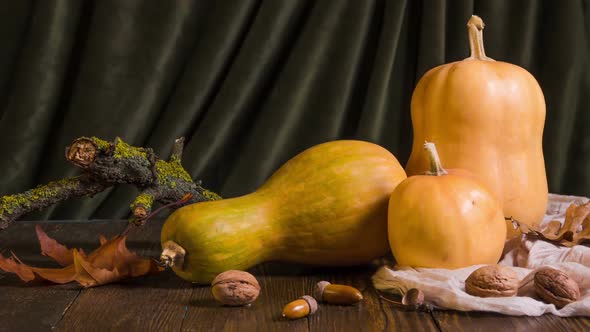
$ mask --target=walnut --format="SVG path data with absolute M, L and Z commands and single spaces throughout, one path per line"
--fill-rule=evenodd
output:
M 247 272 L 235 270 L 228 270 L 216 276 L 212 283 L 212 292 L 215 299 L 222 304 L 230 306 L 237 306 L 248 305 L 256 300 L 260 291 L 260 285 L 254 276 Z
M 578 284 L 565 273 L 555 269 L 547 267 L 538 270 L 534 276 L 534 286 L 536 294 L 544 301 L 548 303 L 553 304 L 558 308 L 560 308 L 568 304 L 576 301 L 580 296 L 580 292 Z
M 476 270 L 465 280 L 465 288 L 467 293 L 474 296 L 485 297 L 508 297 L 516 295 L 518 290 L 519 280 L 517 275 L 510 267 L 499 265 L 487 265 Z

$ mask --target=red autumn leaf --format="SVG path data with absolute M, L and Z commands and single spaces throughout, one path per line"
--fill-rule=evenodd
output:
M 72 253 L 73 249 L 69 249 L 65 246 L 59 243 L 55 240 L 49 237 L 42 229 L 40 225 L 36 225 L 35 229 L 41 246 L 42 254 L 49 257 L 53 259 L 62 266 L 67 266 L 73 263 L 73 257 Z
M 62 268 L 39 268 L 29 266 L 23 263 L 13 254 L 12 257 L 6 258 L 0 255 L 0 269 L 17 274 L 23 281 L 28 282 L 34 280 L 44 280 L 61 284 L 75 281 L 84 287 L 90 287 L 115 282 L 123 279 L 155 273 L 162 271 L 153 260 L 141 257 L 129 251 L 125 244 L 126 236 L 116 236 L 109 240 L 100 234 L 101 246 L 86 256 L 80 249 L 69 249 L 48 236 L 41 228 L 37 227 L 36 231 L 44 254 L 52 258 L 58 263 L 71 262 Z

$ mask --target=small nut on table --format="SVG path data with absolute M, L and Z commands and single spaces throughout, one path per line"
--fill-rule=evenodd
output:
M 544 301 L 548 303 L 553 304 L 558 308 L 560 308 L 570 303 L 577 301 L 580 296 L 580 292 L 578 284 L 565 273 L 556 269 L 546 267 L 538 270 L 534 276 L 534 286 L 536 294 Z
M 215 299 L 222 304 L 230 306 L 237 306 L 248 305 L 256 300 L 260 291 L 260 285 L 254 276 L 247 272 L 236 270 L 229 270 L 217 275 L 212 282 L 212 292 Z
M 332 304 L 345 305 L 352 305 L 363 300 L 363 296 L 361 292 L 357 289 L 353 287 L 347 285 L 333 284 L 327 281 L 321 281 L 316 284 L 314 296 L 318 301 Z
M 518 290 L 519 280 L 518 276 L 510 267 L 499 265 L 488 265 L 477 269 L 471 273 L 465 282 L 465 289 L 468 294 L 480 297 L 508 297 L 516 295 Z
M 424 298 L 425 300 L 424 294 L 421 290 L 414 288 L 408 290 L 405 294 L 402 299 L 402 304 L 409 307 L 413 307 L 415 308 L 419 307 L 424 304 Z
M 282 317 L 289 319 L 297 319 L 312 315 L 318 310 L 318 306 L 317 302 L 313 297 L 308 295 L 305 295 L 300 298 L 287 304 L 283 309 L 282 313 Z

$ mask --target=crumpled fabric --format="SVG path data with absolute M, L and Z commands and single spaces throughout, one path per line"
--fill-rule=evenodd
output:
M 470 295 L 465 292 L 465 279 L 475 270 L 484 265 L 476 265 L 454 270 L 425 268 L 415 268 L 400 266 L 382 266 L 372 278 L 375 288 L 381 291 L 402 294 L 413 287 L 423 291 L 426 300 L 435 307 L 441 309 L 451 309 L 463 311 L 483 311 L 520 316 L 539 316 L 545 314 L 552 314 L 563 317 L 576 316 L 590 316 L 590 246 L 577 245 L 570 248 L 558 246 L 539 239 L 528 239 L 523 236 L 507 242 L 500 264 L 513 267 L 520 280 L 520 285 L 517 297 L 483 298 Z M 580 299 L 558 310 L 553 304 L 544 303 L 535 296 L 532 279 L 536 271 L 546 265 L 565 272 L 578 283 L 581 293 Z M 542 226 L 552 220 L 564 220 L 567 207 L 572 203 L 583 204 L 589 200 L 584 197 L 550 194 L 547 210 Z

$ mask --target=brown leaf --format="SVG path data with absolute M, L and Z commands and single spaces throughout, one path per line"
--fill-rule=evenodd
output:
M 50 257 L 62 266 L 67 266 L 73 263 L 73 257 L 72 253 L 73 249 L 69 249 L 52 238 L 49 237 L 42 229 L 40 225 L 36 225 L 35 229 L 38 237 L 43 255 Z
M 518 228 L 522 233 L 527 234 L 535 235 L 546 240 L 570 247 L 579 244 L 590 243 L 590 201 L 581 205 L 573 203 L 567 208 L 563 224 L 557 220 L 550 221 L 543 229 L 529 227 L 523 224 L 522 225 L 515 221 Z
M 67 261 L 71 262 L 62 268 L 38 268 L 29 266 L 20 261 L 14 254 L 9 259 L 0 254 L 0 269 L 17 274 L 23 281 L 28 282 L 34 280 L 44 280 L 61 284 L 75 281 L 84 287 L 91 287 L 119 281 L 123 279 L 156 273 L 162 271 L 153 260 L 141 257 L 129 251 L 125 245 L 126 236 L 116 236 L 109 240 L 100 234 L 101 246 L 87 255 L 79 249 L 69 249 L 48 236 L 41 228 L 37 227 L 36 231 L 44 254 L 52 258 L 61 264 Z
M 0 269 L 9 272 L 17 274 L 23 281 L 28 282 L 34 280 L 45 280 L 57 283 L 67 283 L 73 281 L 75 273 L 73 266 L 68 266 L 68 267 L 52 269 L 53 268 L 37 268 L 29 266 L 23 263 L 13 254 L 12 257 L 6 258 L 0 255 Z
M 31 268 L 17 261 L 19 259 L 14 256 L 7 258 L 0 254 L 0 268 L 4 271 L 14 273 L 18 275 L 22 280 L 26 282 L 31 281 L 35 279 L 35 275 Z
M 98 267 L 93 266 L 85 257 L 81 255 L 76 251 L 74 254 L 74 264 L 76 272 L 76 281 L 85 287 L 89 287 L 97 285 L 104 284 L 116 281 L 120 276 L 116 271 L 112 271 Z
M 100 234 L 99 235 L 99 240 L 101 245 L 105 244 L 108 241 L 104 235 Z
M 90 253 L 87 258 L 88 260 L 94 267 L 111 270 L 114 268 L 115 264 L 114 260 L 115 258 L 115 254 L 118 244 L 124 237 L 116 236 L 111 239 L 105 242 L 101 241 L 101 246 L 97 249 Z
M 136 254 L 129 251 L 126 246 L 125 242 L 127 238 L 123 238 L 118 244 L 117 249 L 115 253 L 115 261 L 116 263 L 114 267 L 116 269 L 120 272 L 128 275 L 132 277 L 139 276 L 156 272 L 154 269 L 159 270 L 159 266 L 158 268 L 151 260 L 144 260 L 140 259 Z
M 54 283 L 63 284 L 71 282 L 76 280 L 75 271 L 73 264 L 63 268 L 52 269 L 54 268 L 37 268 L 31 267 L 32 271 L 34 272 L 37 277 L 36 279 L 50 281 Z

